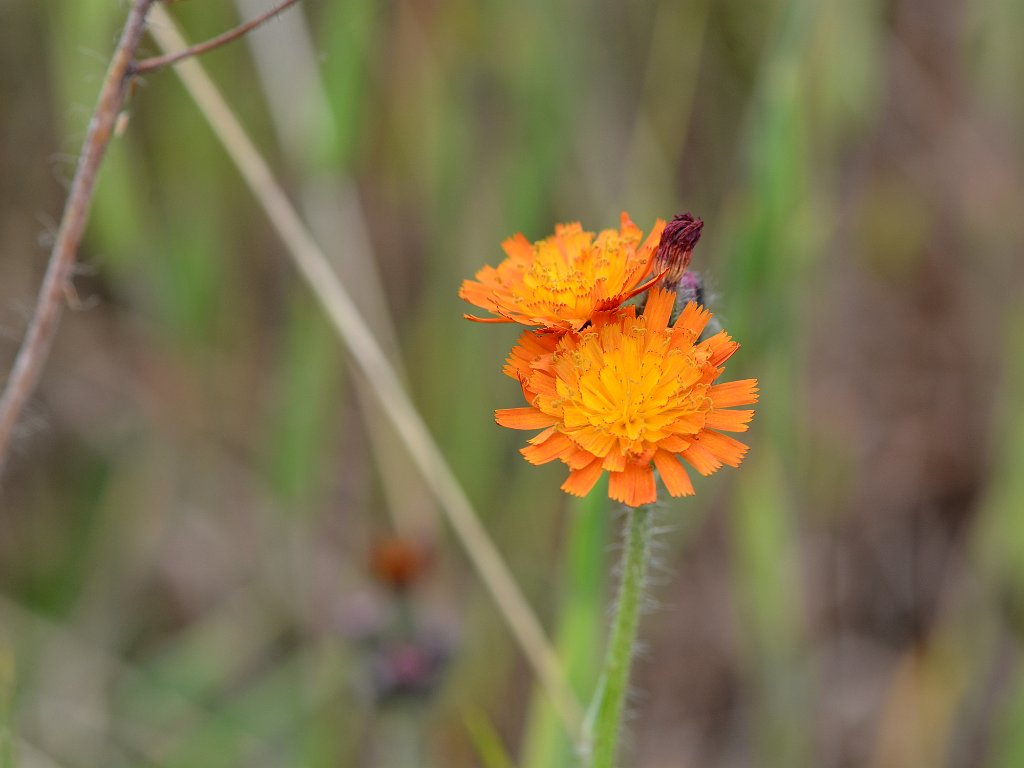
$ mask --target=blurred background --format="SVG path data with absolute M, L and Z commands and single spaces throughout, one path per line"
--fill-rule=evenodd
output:
M 538 240 L 564 220 L 601 230 L 627 209 L 641 228 L 688 210 L 707 222 L 692 265 L 708 284 L 711 308 L 743 346 L 728 373 L 761 378 L 762 397 L 745 466 L 699 483 L 697 497 L 663 503 L 658 561 L 635 672 L 626 766 L 808 767 L 1024 766 L 1024 260 L 1024 45 L 1024 4 L 1016 0 L 644 0 L 632 1 L 308 0 L 253 35 L 202 59 L 352 291 L 562 656 L 580 699 L 589 699 L 601 655 L 620 520 L 598 493 L 578 504 L 557 490 L 564 468 L 528 466 L 517 453 L 524 435 L 495 427 L 491 410 L 519 404 L 518 386 L 500 373 L 516 329 L 465 323 L 456 291 L 516 230 Z M 69 311 L 0 483 L 0 754 L 24 766 L 462 766 L 552 768 L 573 764 L 571 748 L 490 598 L 260 209 L 172 71 L 149 74 L 133 94 L 127 128 L 106 159 Z M 87 120 L 128 4 L 120 0 L 0 1 L 0 369 L 6 376 L 33 303 Z M 195 41 L 270 8 L 270 0 L 183 0 L 167 8 Z

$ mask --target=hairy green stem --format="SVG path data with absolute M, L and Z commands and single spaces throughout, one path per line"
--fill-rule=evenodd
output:
M 628 510 L 621 569 L 621 577 L 613 621 L 601 679 L 590 709 L 588 722 L 591 728 L 589 749 L 585 746 L 584 753 L 589 752 L 589 768 L 614 768 L 622 727 L 622 720 L 637 632 L 649 557 L 649 546 L 652 528 L 651 521 L 652 514 L 649 507 L 640 507 Z

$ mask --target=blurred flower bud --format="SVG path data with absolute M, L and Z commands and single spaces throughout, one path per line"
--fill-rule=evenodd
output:
M 688 270 L 682 276 L 676 289 L 677 295 L 675 306 L 670 317 L 670 322 L 674 323 L 689 303 L 694 302 L 703 306 L 709 306 L 712 302 L 713 296 L 709 297 L 705 288 L 704 283 L 700 275 L 693 271 Z M 716 314 L 711 318 L 701 335 L 700 339 L 705 339 L 721 330 L 723 330 Z
M 392 538 L 378 543 L 373 549 L 370 563 L 373 574 L 379 581 L 397 591 L 405 591 L 421 578 L 428 565 L 428 555 L 424 548 L 406 539 Z
M 666 273 L 662 284 L 666 289 L 675 290 L 687 268 L 691 260 L 693 250 L 700 238 L 704 222 L 688 213 L 676 215 L 665 227 L 655 256 L 654 265 L 655 273 Z
M 435 690 L 442 677 L 451 653 L 448 647 L 434 638 L 416 637 L 411 640 L 391 643 L 378 649 L 372 663 L 374 694 L 379 701 L 387 701 L 399 698 L 414 698 L 428 696 Z
M 698 274 L 688 271 L 682 277 L 679 282 L 677 291 L 678 297 L 678 302 L 682 302 L 682 306 L 692 301 L 702 305 L 706 304 L 704 293 L 703 282 Z

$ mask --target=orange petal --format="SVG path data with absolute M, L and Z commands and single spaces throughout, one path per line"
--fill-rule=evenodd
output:
M 562 461 L 568 465 L 573 470 L 584 468 L 592 462 L 598 457 L 573 442 L 572 450 L 565 453 L 560 457 Z
M 534 403 L 536 395 L 530 387 L 527 375 L 518 374 L 514 377 L 518 379 L 524 398 L 528 403 Z
M 668 492 L 674 497 L 695 495 L 694 489 L 688 474 L 676 456 L 660 449 L 655 454 L 653 459 L 655 465 Z
M 642 465 L 636 464 L 627 464 L 626 472 L 632 475 L 631 485 L 633 489 L 633 496 L 626 501 L 629 506 L 634 507 L 654 503 L 657 498 L 656 484 L 653 470 L 648 462 Z
M 620 214 L 620 235 L 624 238 L 631 234 L 639 236 L 640 231 L 626 211 L 622 211 Z
M 557 418 L 543 413 L 533 407 L 519 407 L 521 408 L 499 409 L 495 411 L 495 420 L 499 425 L 510 428 L 523 430 L 542 429 L 557 423 Z
M 463 318 L 475 322 L 488 324 L 511 323 L 515 322 L 514 320 L 506 317 L 482 318 L 468 314 L 464 314 Z
M 519 451 L 530 463 L 537 465 L 547 463 L 575 450 L 573 443 L 563 433 L 555 432 L 543 443 L 528 445 Z
M 636 307 L 633 305 L 627 305 L 609 310 L 603 310 L 595 311 L 591 319 L 592 328 L 598 330 L 606 326 L 616 324 L 624 319 L 631 319 L 635 318 Z M 620 297 L 614 297 L 605 301 L 619 300 Z
M 591 432 L 587 431 L 574 432 L 573 438 L 578 445 L 596 456 L 604 457 L 611 453 L 617 441 L 614 436 L 606 433 Z
M 613 450 L 608 453 L 603 462 L 603 468 L 612 472 L 622 472 L 626 463 L 626 459 L 625 455 L 618 451 Z
M 711 430 L 704 430 L 695 437 L 695 444 L 702 446 L 724 464 L 735 467 L 741 463 L 748 449 L 747 445 L 721 433 Z
M 693 339 L 698 338 L 712 315 L 708 310 L 695 302 L 689 302 L 680 314 L 673 327 L 676 329 L 685 329 L 689 331 L 693 334 Z
M 640 285 L 625 293 L 620 295 L 621 302 L 624 302 L 633 297 L 657 284 L 665 276 L 665 270 Z M 649 266 L 641 278 L 645 277 L 650 270 Z M 652 259 L 650 265 L 654 264 Z
M 523 375 L 523 370 L 517 367 L 519 361 L 513 362 L 511 356 L 503 368 L 503 373 L 511 378 L 522 381 Z
M 557 397 L 556 378 L 545 371 L 539 371 L 529 378 L 528 387 L 534 394 L 543 395 L 547 395 L 551 397 Z
M 600 459 L 595 459 L 585 467 L 571 471 L 566 481 L 562 484 L 561 489 L 566 492 L 576 496 L 582 497 L 587 495 L 600 477 L 603 472 Z
M 609 497 L 632 507 L 653 503 L 656 499 L 656 487 L 653 472 L 649 465 L 641 465 L 629 462 L 623 471 L 610 473 L 609 490 Z
M 709 363 L 714 366 L 719 367 L 732 356 L 739 347 L 738 343 L 732 340 L 730 336 L 725 331 L 721 331 L 705 341 L 700 346 L 708 350 L 710 354 Z
M 506 239 L 502 244 L 503 249 L 510 259 L 518 260 L 532 261 L 534 257 L 534 251 L 533 247 L 527 238 L 522 233 L 518 233 L 513 236 Z
M 666 451 L 673 453 L 680 453 L 689 446 L 690 440 L 684 438 L 679 435 L 672 435 L 663 439 L 658 442 L 658 447 Z
M 536 370 L 549 368 L 551 355 L 557 344 L 558 339 L 556 334 L 541 333 L 533 331 L 526 331 L 520 337 L 506 359 L 506 364 L 503 370 L 505 374 L 517 380 L 530 375 Z
M 599 313 L 611 313 L 631 298 L 647 289 L 661 279 L 662 275 L 659 275 L 650 281 L 627 292 L 620 293 L 606 298 L 596 302 L 594 306 L 594 312 L 595 316 Z M 582 327 L 582 322 L 579 326 L 572 329 L 577 331 Z M 610 319 L 617 319 L 613 315 Z
M 528 361 L 553 351 L 557 340 L 551 338 L 551 334 L 534 331 L 524 331 L 517 340 L 517 345 L 513 349 L 509 359 L 513 357 L 520 358 Z
M 489 308 L 494 305 L 491 288 L 478 282 L 468 280 L 464 280 L 461 285 L 458 292 L 458 296 L 468 302 L 478 306 Z
M 554 434 L 556 430 L 554 426 L 551 426 L 529 439 L 527 442 L 534 445 L 542 443 L 549 439 Z
M 665 330 L 667 326 L 675 305 L 676 294 L 663 288 L 655 288 L 650 291 L 643 314 L 647 321 L 647 328 L 654 330 Z
M 747 379 L 743 380 L 720 383 L 709 388 L 708 394 L 714 402 L 716 408 L 725 408 L 733 406 L 754 404 L 758 399 L 758 388 L 756 379 Z
M 681 456 L 702 475 L 707 476 L 718 470 L 722 465 L 713 453 L 700 443 L 695 441 L 682 452 Z
M 747 431 L 748 425 L 754 414 L 754 410 L 724 410 L 716 409 L 707 415 L 705 422 L 705 427 L 734 432 L 742 432 Z

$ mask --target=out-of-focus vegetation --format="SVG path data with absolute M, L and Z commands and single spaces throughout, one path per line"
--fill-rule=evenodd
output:
M 516 230 L 536 240 L 567 219 L 602 229 L 626 208 L 641 227 L 688 209 L 707 222 L 693 265 L 707 280 L 712 309 L 743 346 L 729 374 L 759 376 L 763 393 L 745 466 L 697 485 L 698 497 L 665 504 L 655 609 L 644 619 L 628 765 L 652 768 L 683 766 L 1024 766 L 1024 484 L 1024 319 L 1019 302 L 1024 279 L 1023 4 L 1014 1 L 648 0 L 632 3 L 308 1 L 248 39 L 203 59 L 268 157 L 401 370 L 413 396 L 557 645 L 580 698 L 590 696 L 601 651 L 617 521 L 597 494 L 575 505 L 557 491 L 562 469 L 529 467 L 515 452 L 522 437 L 493 425 L 492 408 L 518 404 L 518 387 L 499 370 L 516 330 L 466 324 L 456 292 L 460 279 L 501 258 L 499 241 Z M 131 100 L 129 124 L 107 158 L 76 284 L 81 307 L 66 314 L 55 350 L 0 485 L 0 765 L 53 766 L 570 766 L 572 749 L 463 555 L 447 534 L 411 462 L 386 431 L 332 332 L 209 129 L 171 72 L 149 75 Z M 126 6 L 113 0 L 3 1 L 0 23 L 0 372 L 15 354 L 89 112 Z M 413 521 L 432 548 L 428 573 L 407 595 L 380 584 L 368 563 L 395 521 Z M 269 0 L 190 0 L 168 6 L 193 39 L 206 38 L 267 7 Z

